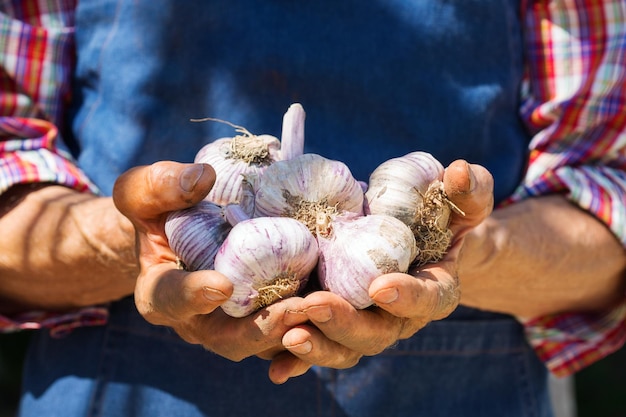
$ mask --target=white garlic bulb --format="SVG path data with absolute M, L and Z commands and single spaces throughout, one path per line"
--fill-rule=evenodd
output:
M 415 262 L 420 265 L 440 260 L 445 253 L 449 246 L 452 235 L 448 228 L 452 206 L 445 193 L 442 182 L 444 171 L 443 165 L 430 154 L 418 151 L 386 161 L 377 167 L 370 176 L 367 192 L 365 194 L 367 211 L 372 214 L 381 214 L 393 216 L 401 220 L 410 227 L 414 233 L 420 252 Z
M 209 118 L 203 119 L 223 122 L 235 128 L 238 135 L 218 139 L 202 147 L 195 156 L 194 162 L 211 164 L 216 173 L 216 183 L 205 199 L 223 206 L 232 203 L 239 203 L 242 197 L 242 179 L 245 175 L 260 176 L 266 168 L 276 161 L 302 154 L 304 146 L 304 124 L 305 114 L 301 104 L 293 103 L 283 117 L 283 132 L 281 137 L 282 143 L 275 137 L 270 135 L 254 135 L 244 128 L 221 120 Z
M 255 216 L 290 217 L 300 220 L 313 232 L 321 230 L 321 223 L 328 225 L 334 217 L 346 212 L 362 215 L 364 198 L 362 186 L 352 175 L 348 167 L 342 162 L 328 159 L 316 154 L 304 154 L 288 160 L 278 161 L 269 167 L 255 185 Z
M 302 223 L 294 219 L 284 217 L 280 218 L 260 217 L 239 222 L 234 226 L 215 257 L 214 269 L 230 279 L 234 288 L 232 296 L 220 307 L 231 317 L 244 317 L 259 309 L 277 301 L 297 294 L 305 285 L 318 260 L 318 245 L 314 237 Z
M 383 274 L 395 272 L 407 272 L 417 253 L 415 239 L 409 227 L 394 217 L 382 215 L 371 215 L 354 218 L 339 218 L 331 223 L 331 231 L 327 236 L 317 235 L 320 251 L 320 258 L 318 264 L 318 275 L 323 288 L 341 296 L 358 309 L 369 307 L 373 303 L 368 293 L 369 287 L 373 280 Z
M 207 201 L 202 201 L 195 206 L 170 213 L 166 219 L 165 226 L 165 231 L 170 247 L 182 263 L 185 269 L 193 271 L 207 269 L 213 269 L 213 262 L 218 249 L 226 238 L 231 229 L 231 225 L 226 219 L 222 207 Z
M 216 172 L 216 181 L 206 199 L 219 205 L 225 205 L 231 203 L 237 203 L 241 198 L 241 183 L 244 174 L 259 174 L 275 161 L 280 160 L 280 143 L 276 137 L 268 135 L 256 136 L 243 129 L 238 129 L 242 134 L 232 137 L 220 138 L 202 147 L 196 155 L 194 162 L 210 164 Z

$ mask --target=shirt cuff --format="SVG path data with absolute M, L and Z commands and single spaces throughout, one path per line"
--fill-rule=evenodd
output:
M 0 131 L 3 136 L 10 135 L 11 139 L 3 139 L 0 143 L 0 194 L 16 184 L 42 182 L 54 183 L 72 188 L 82 192 L 100 193 L 97 188 L 79 168 L 71 156 L 57 146 L 58 132 L 56 127 L 47 121 L 35 119 L 0 117 Z
M 555 169 L 540 168 L 532 164 L 525 181 L 516 191 L 508 201 L 513 202 L 519 201 L 529 197 L 555 193 L 564 193 L 569 200 L 596 217 L 609 228 L 626 248 L 626 199 L 626 171 L 622 168 L 613 168 L 603 165 L 562 166 Z M 535 176 L 531 173 L 537 170 L 543 171 L 541 175 Z
M 52 123 L 39 119 L 11 117 L 0 117 L 0 156 L 0 194 L 17 184 L 32 183 L 53 183 L 66 186 L 81 192 L 99 193 L 98 189 L 80 169 L 70 155 L 58 147 L 58 130 Z M 66 312 L 52 312 L 32 311 L 13 317 L 0 316 L 0 332 L 8 332 L 31 329 L 50 329 L 52 336 L 60 336 L 69 332 L 76 327 L 104 324 L 109 316 L 105 306 L 87 308 Z
M 520 320 L 525 326 L 525 330 L 530 343 L 552 373 L 558 376 L 566 376 L 574 373 L 618 350 L 626 343 L 626 293 L 623 301 L 618 307 L 599 313 L 565 313 L 527 320 Z M 564 166 L 554 169 L 530 165 L 526 181 L 511 198 L 510 203 L 529 197 L 559 192 L 564 194 L 570 201 L 592 214 L 607 226 L 626 248 L 626 172 L 603 165 Z M 533 172 L 542 172 L 534 177 Z
M 524 326 L 527 338 L 539 357 L 553 374 L 559 377 L 563 377 L 573 374 L 599 360 L 620 349 L 626 341 L 626 300 L 616 308 L 600 313 L 572 313 L 547 316 L 530 320 L 520 320 Z
M 31 330 L 50 329 L 50 334 L 54 337 L 61 337 L 69 333 L 74 329 L 80 327 L 104 325 L 107 321 L 109 313 L 107 306 L 95 306 L 64 312 L 55 312 L 33 311 L 10 317 L 0 315 L 0 333 L 7 333 L 25 330 Z

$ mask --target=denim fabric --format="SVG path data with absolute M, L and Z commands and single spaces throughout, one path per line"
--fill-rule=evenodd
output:
M 507 317 L 461 310 L 463 318 L 432 323 L 414 337 L 375 357 L 365 358 L 354 368 L 347 370 L 315 369 L 280 386 L 274 385 L 267 378 L 267 362 L 252 358 L 234 364 L 196 346 L 183 342 L 169 329 L 151 326 L 135 312 L 131 299 L 115 304 L 110 324 L 104 328 L 83 328 L 62 339 L 54 339 L 43 333 L 37 335 L 29 355 L 21 417 L 59 417 L 90 416 L 107 417 L 234 416 L 267 417 L 349 416 L 353 417 L 384 416 L 450 416 L 547 417 L 551 415 L 546 390 L 545 369 L 525 342 L 519 324 Z
M 416 150 L 432 152 L 444 165 L 459 157 L 485 165 L 494 173 L 497 201 L 504 199 L 518 183 L 526 162 L 527 135 L 516 114 L 523 63 L 517 1 L 492 0 L 361 0 L 296 2 L 237 0 L 196 2 L 185 0 L 80 0 L 77 18 L 77 64 L 73 106 L 64 136 L 81 166 L 107 194 L 116 177 L 131 166 L 162 160 L 190 161 L 205 142 L 234 134 L 232 128 L 218 123 L 192 123 L 188 119 L 211 116 L 242 125 L 254 133 L 280 134 L 283 113 L 293 101 L 302 103 L 307 113 L 306 151 L 345 161 L 358 179 L 365 180 L 379 162 Z M 34 337 L 27 361 L 20 417 L 297 416 L 439 416 L 550 417 L 546 371 L 524 339 L 522 327 L 511 317 L 460 308 L 448 319 L 432 323 L 412 338 L 347 370 L 315 369 L 278 387 L 267 379 L 267 362 L 251 358 L 235 364 L 181 341 L 171 330 L 149 325 L 138 315 L 130 298 L 113 304 L 110 324 L 97 328 L 82 328 L 59 340 L 42 333 Z
M 161 1 L 81 0 L 77 17 L 77 78 L 68 144 L 88 173 L 107 194 L 117 176 L 129 167 L 165 159 L 189 161 L 205 142 L 234 134 L 232 128 L 218 122 L 192 123 L 188 119 L 210 116 L 242 125 L 254 133 L 280 134 L 283 114 L 292 102 L 301 102 L 306 112 L 306 150 L 346 162 L 358 180 L 365 180 L 380 162 L 416 150 L 431 151 L 444 165 L 460 157 L 486 166 L 495 175 L 497 202 L 509 194 L 518 183 L 526 162 L 528 137 L 518 117 L 518 99 L 522 69 L 522 43 L 517 1 L 357 0 L 307 2 L 295 5 L 284 1 Z

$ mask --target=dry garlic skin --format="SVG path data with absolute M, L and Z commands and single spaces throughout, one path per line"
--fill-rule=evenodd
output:
M 443 180 L 444 166 L 430 154 L 419 151 L 385 161 L 374 170 L 370 176 L 367 191 L 365 195 L 370 214 L 384 214 L 393 216 L 403 221 L 410 226 L 415 220 L 421 207 L 423 198 L 429 187 L 434 182 Z
M 256 187 L 255 216 L 285 216 L 299 219 L 314 231 L 317 215 L 322 213 L 332 217 L 345 211 L 359 214 L 363 214 L 363 190 L 360 183 L 355 179 L 347 166 L 342 162 L 328 159 L 316 154 L 304 154 L 293 158 L 277 162 L 268 168 L 258 182 Z
M 332 223 L 332 231 L 327 237 L 319 236 L 320 256 L 318 268 L 318 275 L 323 288 L 341 296 L 358 309 L 369 307 L 373 302 L 369 296 L 368 289 L 374 279 L 384 274 L 396 272 L 407 272 L 417 252 L 414 235 L 404 223 L 394 217 L 381 215 L 371 215 Z
M 205 163 L 211 165 L 216 173 L 216 182 L 207 196 L 206 200 L 222 205 L 239 202 L 242 197 L 242 180 L 245 175 L 260 176 L 266 168 L 276 161 L 281 159 L 280 142 L 276 137 L 268 135 L 254 135 L 249 134 L 232 137 L 222 138 L 206 145 L 197 152 L 194 163 Z
M 215 257 L 214 269 L 230 279 L 234 287 L 233 296 L 222 305 L 222 309 L 228 314 L 234 317 L 244 317 L 259 309 L 279 300 L 295 295 L 306 283 L 318 260 L 318 247 L 316 239 L 305 226 L 297 220 L 289 218 L 280 218 L 260 217 L 242 221 L 234 226 Z

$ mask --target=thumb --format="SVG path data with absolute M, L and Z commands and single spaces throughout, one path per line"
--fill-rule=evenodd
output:
M 453 214 L 450 228 L 455 234 L 462 230 L 477 226 L 492 213 L 494 203 L 493 190 L 494 181 L 492 176 L 487 169 L 480 165 L 474 164 L 470 164 L 463 160 L 458 160 L 451 163 L 446 169 L 444 175 L 444 188 L 448 197 L 464 214 L 455 213 Z
M 201 201 L 209 192 L 215 181 L 215 172 L 209 164 L 185 164 L 168 161 L 161 161 L 148 166 L 141 166 L 130 169 L 118 178 L 113 189 L 113 200 L 119 211 L 131 220 L 135 226 L 141 228 L 142 224 L 160 220 L 164 213 L 189 207 Z

